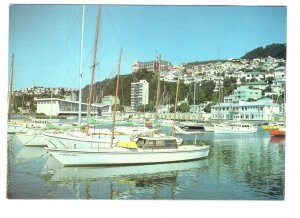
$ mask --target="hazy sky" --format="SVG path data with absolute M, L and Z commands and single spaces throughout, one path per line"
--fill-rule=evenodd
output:
M 186 62 L 208 60 L 220 58 L 225 59 L 233 57 L 238 58 L 254 48 L 274 43 L 286 43 L 286 7 L 238 6 L 144 6 L 102 5 L 101 10 L 100 39 L 98 44 L 97 63 L 95 82 L 116 74 L 116 68 L 120 47 L 124 48 L 121 67 L 121 74 L 127 74 L 131 72 L 131 66 L 134 60 L 145 61 L 152 61 L 159 52 L 164 60 L 168 60 L 175 64 Z M 69 87 L 78 88 L 79 84 L 80 41 L 81 33 L 82 5 L 12 5 L 10 9 L 9 26 L 9 55 L 15 53 L 15 72 L 13 86 L 15 90 L 32 86 L 61 87 Z M 84 72 L 83 85 L 89 84 L 90 80 L 97 12 L 97 5 L 87 5 L 85 12 L 84 49 L 83 58 Z

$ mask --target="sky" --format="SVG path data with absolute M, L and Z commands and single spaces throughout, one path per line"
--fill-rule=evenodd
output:
M 123 50 L 121 66 L 121 74 L 131 74 L 131 66 L 134 60 L 145 61 L 153 61 L 160 53 L 163 60 L 167 60 L 175 64 L 187 62 L 217 59 L 239 58 L 252 49 L 274 43 L 286 43 L 286 20 L 287 12 L 286 7 L 262 6 L 160 6 L 114 5 L 102 5 L 95 81 L 111 77 L 117 73 L 117 64 L 121 46 Z M 8 73 L 11 62 L 11 54 L 15 55 L 13 90 L 17 90 L 33 86 L 79 88 L 80 47 L 82 14 L 82 5 L 60 5 L 16 4 L 9 7 L 9 54 Z M 90 83 L 96 27 L 97 5 L 85 5 L 83 52 L 83 79 L 82 84 L 86 85 Z

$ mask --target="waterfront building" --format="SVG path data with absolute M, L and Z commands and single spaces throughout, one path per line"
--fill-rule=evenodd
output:
M 249 86 L 241 86 L 234 90 L 234 100 L 239 101 L 246 101 L 250 99 L 258 99 L 262 97 L 262 91 L 258 89 L 251 89 L 247 87 Z
M 255 121 L 269 121 L 273 119 L 275 114 L 278 114 L 280 111 L 280 105 L 273 103 L 272 99 L 268 98 L 263 98 L 253 102 L 249 102 L 241 101 L 228 103 L 222 103 L 215 105 L 211 107 L 211 118 L 215 120 L 217 119 L 228 120 L 234 120 Z
M 79 101 L 74 101 L 56 98 L 45 98 L 41 99 L 34 99 L 37 103 L 37 113 L 42 113 L 48 116 L 69 115 L 78 115 L 79 111 Z M 102 113 L 100 112 L 105 112 L 110 113 L 111 111 L 111 105 L 107 104 L 92 104 L 91 107 L 91 114 L 93 115 L 97 115 Z M 82 109 L 82 114 L 85 115 L 87 114 L 87 110 L 88 104 L 83 102 L 81 107 Z
M 198 114 L 205 113 L 204 111 L 205 107 L 211 102 L 204 102 L 206 103 L 201 103 L 197 105 L 191 105 L 189 106 L 190 110 L 189 111 L 190 113 L 194 113 Z
M 158 61 L 141 62 L 136 60 L 135 60 L 132 65 L 132 69 L 134 73 L 135 72 L 141 69 L 147 69 L 147 71 L 154 71 L 154 63 Z M 167 61 L 161 60 L 161 70 L 164 71 L 170 71 L 173 66 L 171 62 L 169 61 Z
M 104 96 L 101 101 L 102 104 L 105 104 L 114 105 L 115 97 L 116 96 L 109 95 L 108 96 Z M 121 104 L 120 103 L 120 101 L 118 97 L 117 98 L 117 105 Z
M 149 92 L 149 83 L 145 80 L 141 80 L 138 82 L 131 83 L 131 110 L 133 111 L 137 111 L 138 106 L 148 104 Z

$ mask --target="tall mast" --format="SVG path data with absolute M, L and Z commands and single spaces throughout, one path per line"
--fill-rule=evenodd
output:
M 93 56 L 94 56 L 93 61 L 92 70 L 91 81 L 89 89 L 89 99 L 88 106 L 87 117 L 89 117 L 91 112 L 91 106 L 93 90 L 93 86 L 94 74 L 96 62 L 97 49 L 98 39 L 99 32 L 100 14 L 100 10 L 101 8 L 99 4 L 98 7 L 98 12 L 96 26 L 95 40 Z
M 174 114 L 173 125 L 173 129 L 172 134 L 174 137 L 175 129 L 176 118 L 176 114 L 177 102 L 178 98 L 179 84 L 179 74 L 178 76 L 177 83 L 176 94 L 174 108 Z
M 79 106 L 78 121 L 79 125 L 81 122 L 81 113 L 82 107 L 81 109 L 82 99 L 82 76 L 83 72 L 82 67 L 82 59 L 83 47 L 84 31 L 84 17 L 85 9 L 85 5 L 83 5 L 82 10 L 82 19 L 81 34 L 81 38 L 80 55 L 80 70 L 79 75 L 80 79 L 79 88 Z
M 115 127 L 115 123 L 116 111 L 117 105 L 118 89 L 119 82 L 120 72 L 120 68 L 122 53 L 122 49 L 121 47 L 120 52 L 118 67 L 118 74 L 116 84 L 116 89 L 114 103 L 114 112 L 113 116 L 112 131 L 111 143 L 110 147 L 112 147 L 113 143 L 114 133 Z
M 10 90 L 9 101 L 8 116 L 9 121 L 10 119 L 11 108 L 12 102 L 12 96 L 13 98 L 12 89 L 13 76 L 14 66 L 14 52 L 12 55 L 12 61 L 10 71 Z
M 194 102 L 193 102 L 195 106 L 195 94 L 196 82 L 194 80 Z
M 159 55 L 158 69 L 158 73 L 157 77 L 158 75 L 157 86 L 157 90 L 156 105 L 156 112 L 155 119 L 159 118 L 158 117 L 158 106 L 159 102 L 160 90 L 160 76 L 161 60 L 161 55 Z

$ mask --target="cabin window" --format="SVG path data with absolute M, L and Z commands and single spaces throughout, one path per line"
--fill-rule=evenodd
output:
M 137 142 L 137 144 L 139 148 L 150 149 L 155 149 L 172 148 L 177 148 L 177 145 L 176 140 L 151 140 L 139 139 Z

